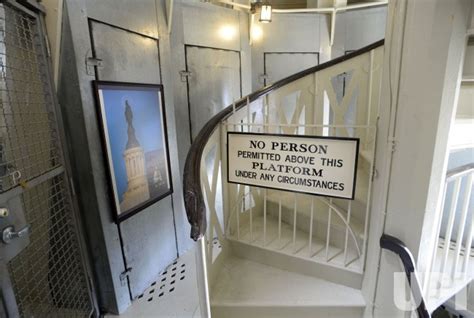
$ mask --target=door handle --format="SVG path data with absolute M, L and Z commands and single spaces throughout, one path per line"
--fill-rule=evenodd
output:
M 3 229 L 2 234 L 2 239 L 3 243 L 8 244 L 14 239 L 23 237 L 29 234 L 30 232 L 30 225 L 28 224 L 20 229 L 19 231 L 15 231 L 15 230 L 14 226 L 10 226 Z

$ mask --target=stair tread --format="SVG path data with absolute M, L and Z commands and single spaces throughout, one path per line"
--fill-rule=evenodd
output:
M 365 302 L 360 290 L 348 287 L 317 278 L 287 271 L 231 255 L 226 258 L 216 278 L 212 291 L 211 306 L 275 306 L 288 307 L 292 306 L 303 307 L 365 307 Z

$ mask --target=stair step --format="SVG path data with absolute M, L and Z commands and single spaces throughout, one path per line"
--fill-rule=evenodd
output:
M 322 279 L 287 271 L 232 255 L 225 259 L 216 277 L 215 283 L 212 288 L 211 303 L 213 317 L 361 317 L 365 306 L 365 302 L 360 290 L 333 283 Z
M 326 246 L 326 240 L 322 240 L 314 235 L 311 241 L 311 251 L 309 244 L 309 237 L 308 233 L 298 228 L 294 232 L 294 226 L 284 223 L 279 227 L 278 220 L 273 217 L 268 216 L 266 219 L 266 230 L 263 216 L 256 216 L 253 219 L 251 232 L 249 222 L 240 222 L 240 233 L 232 232 L 228 237 L 231 241 L 241 243 L 261 249 L 258 253 L 264 253 L 264 251 L 272 251 L 278 254 L 288 255 L 292 258 L 306 260 L 312 263 L 318 263 L 356 273 L 361 275 L 362 271 L 362 261 L 358 254 L 350 234 L 348 234 L 348 248 L 345 256 L 344 249 L 330 244 Z M 246 251 L 244 253 L 250 252 L 251 250 Z

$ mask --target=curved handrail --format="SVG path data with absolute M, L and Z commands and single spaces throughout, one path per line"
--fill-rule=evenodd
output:
M 384 233 L 380 239 L 380 247 L 391 251 L 398 255 L 402 261 L 409 285 L 416 303 L 418 304 L 417 311 L 419 318 L 432 318 L 426 307 L 419 282 L 417 278 L 414 259 L 410 251 L 406 245 L 402 241 L 395 237 L 385 234 Z M 414 278 L 412 281 L 412 277 Z
M 191 226 L 191 238 L 196 241 L 202 237 L 206 231 L 206 220 L 205 205 L 201 187 L 200 168 L 202 154 L 206 144 L 219 123 L 229 117 L 233 112 L 242 108 L 246 105 L 269 93 L 290 83 L 313 73 L 320 71 L 347 60 L 363 54 L 381 46 L 384 44 L 384 39 L 353 52 L 327 62 L 302 71 L 274 83 L 254 92 L 242 98 L 235 103 L 225 108 L 209 120 L 200 131 L 192 144 L 187 156 L 183 176 L 183 191 L 186 211 L 188 220 Z

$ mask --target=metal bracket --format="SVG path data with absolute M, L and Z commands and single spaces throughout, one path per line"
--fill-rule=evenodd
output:
M 128 278 L 132 270 L 132 268 L 127 268 L 125 271 L 120 274 L 119 278 L 122 286 L 126 286 L 127 282 L 127 278 Z
M 104 66 L 103 60 L 98 58 L 90 57 L 86 57 L 86 62 L 85 60 L 86 67 L 86 71 L 88 75 L 95 75 L 94 70 L 95 67 L 99 68 L 103 68 Z
M 178 73 L 181 75 L 181 80 L 182 82 L 186 82 L 188 78 L 192 76 L 192 72 L 183 70 Z

